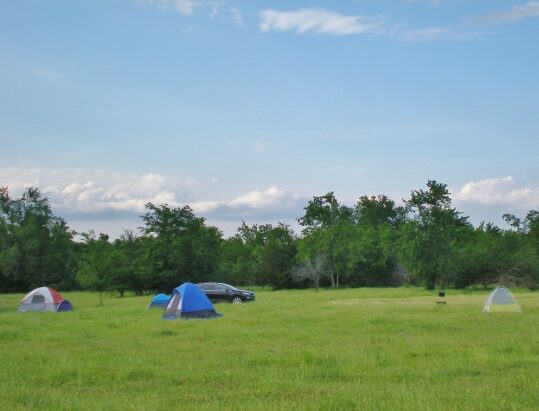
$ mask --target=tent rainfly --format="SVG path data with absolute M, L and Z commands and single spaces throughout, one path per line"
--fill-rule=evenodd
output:
M 73 308 L 70 302 L 66 300 L 55 290 L 49 287 L 40 287 L 28 293 L 21 301 L 17 312 L 38 311 L 54 311 L 58 312 L 63 311 L 71 311 Z
M 154 296 L 148 307 L 148 309 L 155 308 L 162 308 L 166 307 L 171 297 L 165 294 L 161 293 Z
M 522 312 L 522 310 L 515 298 L 509 290 L 504 287 L 500 287 L 502 288 L 497 288 L 491 293 L 487 299 L 482 312 L 488 313 L 493 312 Z
M 183 283 L 182 285 L 174 289 L 172 293 L 172 296 L 166 307 L 162 318 L 169 320 L 194 318 L 207 319 L 223 316 L 216 312 L 212 304 L 204 292 L 197 285 L 190 283 Z

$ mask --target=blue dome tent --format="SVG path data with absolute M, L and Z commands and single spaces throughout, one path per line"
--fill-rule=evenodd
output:
M 162 293 L 158 293 L 160 294 L 155 295 L 150 303 L 148 307 L 148 309 L 153 308 L 165 308 L 168 303 L 171 297 L 167 295 Z
M 207 319 L 223 316 L 216 312 L 212 304 L 205 294 L 197 285 L 190 283 L 185 283 L 173 290 L 171 298 L 166 307 L 163 315 L 163 319 L 176 319 L 199 318 Z

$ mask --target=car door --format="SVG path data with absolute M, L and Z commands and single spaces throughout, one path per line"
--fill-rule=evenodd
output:
M 209 299 L 213 302 L 215 302 L 219 301 L 218 293 L 219 294 L 215 284 L 204 284 L 200 286 L 204 292 Z
M 217 293 L 216 291 L 216 296 L 218 301 L 229 301 L 231 297 L 230 296 L 230 289 L 229 289 L 225 286 L 217 283 L 216 287 Z

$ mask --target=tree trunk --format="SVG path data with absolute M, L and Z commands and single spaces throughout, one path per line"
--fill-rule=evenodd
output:
M 336 283 L 335 278 L 335 274 L 333 256 L 333 251 L 335 239 L 333 232 L 331 238 L 330 242 L 329 251 L 330 272 L 332 287 L 333 288 L 339 287 L 338 286 L 338 279 Z
M 433 290 L 435 289 L 436 281 L 436 274 L 433 274 L 431 273 L 427 276 L 426 281 L 426 289 L 429 290 Z
M 320 291 L 319 290 L 319 280 L 320 280 L 318 276 L 314 281 L 315 285 L 316 292 Z

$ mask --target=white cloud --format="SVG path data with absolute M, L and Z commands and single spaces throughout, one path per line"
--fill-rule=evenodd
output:
M 524 210 L 526 209 L 539 208 L 539 187 L 519 185 L 510 175 L 506 177 L 487 179 L 475 182 L 469 182 L 456 192 L 455 197 L 456 200 L 464 203 L 474 203 L 484 205 L 501 205 L 516 206 Z
M 261 152 L 266 150 L 267 146 L 266 142 L 262 140 L 257 140 L 252 143 L 252 149 L 257 152 Z
M 294 31 L 299 34 L 309 33 L 326 34 L 343 36 L 360 34 L 381 36 L 398 41 L 407 43 L 418 42 L 430 42 L 444 40 L 466 40 L 476 38 L 484 34 L 482 32 L 470 31 L 457 27 L 444 26 L 420 28 L 410 28 L 402 24 L 392 24 L 383 16 L 345 15 L 329 10 L 317 8 L 306 8 L 290 11 L 264 10 L 259 13 L 260 22 L 259 29 L 264 32 L 273 31 Z
M 215 18 L 219 13 L 222 3 L 221 1 L 214 1 L 210 6 L 209 18 Z
M 286 194 L 275 186 L 273 186 L 264 191 L 257 191 L 259 190 L 252 191 L 235 199 L 231 203 L 231 205 L 247 206 L 252 208 L 265 207 L 269 205 L 272 206 L 278 201 L 282 200 L 285 195 Z
M 535 17 L 539 17 L 539 1 L 530 1 L 529 3 L 514 6 L 509 10 L 493 13 L 486 16 L 481 20 L 493 22 L 511 22 L 519 20 L 526 18 Z
M 12 196 L 17 197 L 29 186 L 39 187 L 50 200 L 55 214 L 65 217 L 68 222 L 76 221 L 75 229 L 83 231 L 99 226 L 102 232 L 106 220 L 117 225 L 118 221 L 128 221 L 131 228 L 140 225 L 139 216 L 145 212 L 145 205 L 149 202 L 177 207 L 188 204 L 198 215 L 211 218 L 212 223 L 225 222 L 247 220 L 258 222 L 276 221 L 291 222 L 300 215 L 307 200 L 274 186 L 261 190 L 246 190 L 241 194 L 232 197 L 220 190 L 219 179 L 215 177 L 210 180 L 211 185 L 192 178 L 169 176 L 153 173 L 140 174 L 120 173 L 104 170 L 93 170 L 66 168 L 28 167 L 8 167 L 0 169 L 0 186 L 7 186 Z
M 430 28 L 415 29 L 398 31 L 395 36 L 399 41 L 408 42 L 429 42 L 444 39 L 450 34 L 450 30 L 446 27 L 428 27 Z
M 235 7 L 229 9 L 233 22 L 239 27 L 245 27 L 246 25 L 243 19 L 243 16 L 241 10 Z
M 356 169 L 351 172 L 350 171 L 349 177 L 360 177 L 365 175 L 370 169 L 370 167 L 362 167 Z
M 474 39 L 485 35 L 485 32 L 479 31 L 465 31 L 456 27 L 441 26 L 439 27 L 431 27 L 415 29 L 410 29 L 398 28 L 388 31 L 390 37 L 402 42 L 409 43 L 443 41 L 460 41 Z
M 408 43 L 417 42 L 430 42 L 442 40 L 465 40 L 478 37 L 483 33 L 465 31 L 459 28 L 445 27 L 407 28 L 401 24 L 389 24 L 385 16 L 347 15 L 322 8 L 310 7 L 300 9 L 285 11 L 266 9 L 259 12 L 259 29 L 264 32 L 275 31 L 294 31 L 299 34 L 311 33 L 335 35 L 339 36 L 360 34 L 374 36 L 383 36 L 394 40 Z M 160 9 L 173 10 L 185 15 L 191 15 L 204 10 L 210 18 L 215 18 L 225 6 L 225 0 L 133 0 L 140 4 L 150 5 Z M 534 14 L 539 6 L 539 1 L 533 1 L 523 6 L 516 6 L 509 12 L 493 15 L 495 19 L 515 19 Z M 237 27 L 247 27 L 240 9 L 235 6 L 228 9 L 232 20 Z M 425 0 L 436 4 L 439 0 Z
M 409 3 L 411 4 L 418 3 L 422 3 L 439 4 L 441 3 L 445 0 L 404 0 L 405 3 Z
M 281 11 L 269 9 L 263 10 L 259 13 L 260 22 L 259 27 L 263 32 L 272 31 L 295 31 L 299 33 L 313 32 L 319 34 L 347 35 L 354 34 L 378 34 L 383 28 L 383 20 L 379 17 L 370 17 L 359 15 L 349 16 L 328 10 L 319 8 L 305 8 L 291 11 Z
M 189 204 L 195 211 L 215 218 L 219 218 L 225 220 L 264 220 L 280 220 L 282 221 L 294 219 L 302 212 L 302 207 L 306 204 L 307 199 L 290 193 L 280 189 L 276 185 L 263 190 L 254 190 L 236 197 L 230 200 L 218 201 L 200 201 Z
M 33 69 L 32 73 L 35 77 L 45 79 L 58 79 L 64 77 L 64 73 L 58 70 L 54 70 L 49 68 L 38 67 L 38 68 Z
M 193 15 L 196 11 L 204 9 L 208 10 L 208 15 L 212 18 L 217 15 L 223 2 L 222 0 L 136 0 L 140 4 L 146 4 L 162 9 L 169 10 L 174 10 L 185 15 Z
M 112 172 L 105 170 L 96 170 L 32 167 L 26 168 L 20 167 L 0 168 L 0 185 L 7 185 L 14 195 L 20 194 L 27 186 L 35 186 L 40 188 L 43 193 L 49 197 L 54 208 L 66 213 L 97 213 L 109 211 L 125 211 L 135 213 L 140 213 L 144 211 L 144 205 L 149 202 L 175 205 L 179 204 L 178 198 L 183 194 L 189 192 L 196 182 L 187 178 L 172 178 L 150 173 L 142 175 Z
M 37 78 L 44 80 L 58 80 L 64 78 L 68 76 L 70 72 L 74 71 L 76 68 L 73 64 L 68 66 L 58 67 L 45 67 L 41 66 L 39 67 L 35 67 L 31 69 L 31 75 Z

